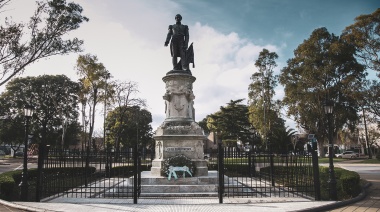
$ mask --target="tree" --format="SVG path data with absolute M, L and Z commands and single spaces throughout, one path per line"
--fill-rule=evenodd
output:
M 9 144 L 11 148 L 15 152 L 17 151 L 24 142 L 25 136 L 24 119 L 21 115 L 17 114 L 15 110 L 9 110 L 9 107 L 7 107 L 7 103 L 2 101 L 4 101 L 5 100 L 0 98 L 0 112 L 1 110 L 0 119 L 0 143 Z M 13 156 L 16 157 L 15 153 Z
M 367 67 L 378 72 L 378 77 L 380 77 L 380 61 L 379 57 L 380 49 L 380 7 L 376 11 L 371 14 L 365 15 L 361 15 L 355 18 L 355 23 L 345 28 L 342 35 L 343 39 L 354 46 L 355 46 L 356 50 L 356 55 L 365 63 Z
M 368 81 L 365 83 L 363 83 L 363 90 L 361 90 L 359 94 L 358 99 L 364 107 L 368 109 L 368 111 L 378 118 L 379 120 L 380 118 L 380 82 L 376 80 L 372 80 L 374 81 Z
M 240 99 L 236 100 L 232 100 L 228 103 L 226 107 L 221 106 L 219 111 L 213 114 L 207 116 L 207 128 L 211 131 L 217 132 L 221 139 L 225 141 L 229 140 L 236 145 L 236 141 L 239 140 L 245 143 L 252 141 L 251 135 L 253 130 L 248 120 L 248 109 L 246 105 L 240 104 L 244 99 Z
M 146 147 L 152 144 L 152 129 L 151 125 L 152 120 L 152 116 L 150 112 L 137 106 L 127 107 L 129 106 L 122 106 L 122 108 L 116 108 L 108 113 L 107 118 L 107 125 L 110 129 L 110 141 L 116 144 L 116 137 L 119 143 L 126 147 L 135 145 L 137 141 L 140 146 Z M 124 113 L 123 120 L 120 120 L 120 112 Z
M 355 51 L 354 47 L 338 37 L 328 32 L 326 28 L 318 28 L 312 32 L 311 36 L 301 44 L 297 48 L 294 52 L 295 57 L 287 61 L 287 66 L 281 69 L 280 82 L 285 88 L 285 96 L 282 102 L 288 107 L 288 116 L 294 116 L 296 122 L 310 133 L 316 134 L 321 144 L 326 139 L 328 123 L 325 117 L 323 105 L 326 100 L 331 100 L 335 103 L 333 118 L 334 134 L 345 126 L 352 130 L 354 129 L 358 119 L 358 103 L 355 97 L 356 91 L 360 89 L 365 76 L 364 67 L 356 61 L 354 55 Z
M 98 58 L 94 55 L 87 54 L 85 55 L 79 55 L 76 66 L 77 74 L 81 77 L 80 80 L 81 87 L 80 96 L 80 101 L 82 105 L 82 122 L 86 136 L 87 123 L 89 123 L 89 129 L 88 138 L 84 140 L 86 144 L 91 140 L 93 134 L 95 121 L 96 110 L 96 106 L 106 98 L 107 98 L 105 90 L 107 86 L 107 81 L 110 77 L 110 74 L 102 63 L 98 62 Z
M 132 81 L 126 82 L 116 81 L 112 83 L 112 87 L 113 91 L 112 101 L 115 106 L 116 113 L 114 113 L 114 117 L 116 122 L 120 124 L 120 126 L 124 126 L 124 121 L 129 121 L 125 118 L 127 118 L 127 113 L 131 106 L 137 106 L 142 107 L 146 106 L 145 100 L 139 98 L 135 96 L 138 92 L 138 87 L 137 83 Z M 120 141 L 122 135 L 121 131 L 124 129 L 117 127 L 114 135 L 115 143 L 115 147 L 118 152 Z
M 380 140 L 380 134 L 379 129 L 370 128 L 368 132 L 369 135 L 368 144 L 371 152 L 372 150 L 376 145 L 378 149 L 379 148 L 380 148 L 378 141 Z
M 16 78 L 8 83 L 6 87 L 6 91 L 0 95 L 0 102 L 6 102 L 6 106 L 8 110 L 14 110 L 17 115 L 22 117 L 24 105 L 28 103 L 34 105 L 36 109 L 31 120 L 31 130 L 33 128 L 34 136 L 40 139 L 45 145 L 49 141 L 50 145 L 58 146 L 69 145 L 68 141 L 63 134 L 67 133 L 66 129 L 73 124 L 76 125 L 78 116 L 77 108 L 78 102 L 78 95 L 79 87 L 78 83 L 72 81 L 64 75 L 44 75 L 36 77 Z
M 30 20 L 28 24 L 18 23 L 14 23 L 9 19 L 5 17 L 5 24 L 0 27 L 0 62 L 1 66 L 0 73 L 0 86 L 3 85 L 16 75 L 23 72 L 26 66 L 42 58 L 46 58 L 55 55 L 67 54 L 73 52 L 77 52 L 81 51 L 81 46 L 84 42 L 76 38 L 66 40 L 62 38 L 71 31 L 78 29 L 81 23 L 89 19 L 81 14 L 83 10 L 80 5 L 73 3 L 68 3 L 64 0 L 52 0 L 48 2 L 38 2 L 36 11 Z M 4 0 L 0 0 L 0 10 L 10 1 Z M 27 33 L 30 37 L 26 38 Z
M 199 120 L 198 124 L 203 130 L 206 135 L 210 134 L 211 130 L 208 128 L 207 123 L 207 117 L 203 118 L 200 122 Z
M 274 90 L 278 83 L 277 77 L 274 74 L 273 70 L 277 65 L 275 61 L 279 56 L 274 52 L 270 52 L 266 49 L 263 49 L 260 53 L 258 58 L 255 63 L 255 65 L 258 69 L 258 72 L 252 74 L 251 78 L 252 82 L 248 87 L 249 107 L 249 120 L 250 122 L 260 134 L 263 142 L 267 142 L 270 136 L 274 136 L 274 126 L 277 124 L 281 125 L 285 121 L 281 121 L 279 113 L 280 109 L 280 102 L 273 99 L 275 94 L 275 90 Z M 282 126 L 283 130 L 285 129 L 285 126 Z M 268 133 L 272 131 L 271 135 Z

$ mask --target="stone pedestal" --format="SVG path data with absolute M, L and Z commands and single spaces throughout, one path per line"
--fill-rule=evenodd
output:
M 155 158 L 152 164 L 151 174 L 154 176 L 160 176 L 161 172 L 162 162 L 166 159 L 181 154 L 191 159 L 196 165 L 196 176 L 207 176 L 208 172 L 207 163 L 204 159 L 203 142 L 206 138 L 200 126 L 194 121 L 195 111 L 193 107 L 195 97 L 192 90 L 193 86 L 192 85 L 196 78 L 192 76 L 191 72 L 187 71 L 169 71 L 163 79 L 166 85 L 166 92 L 163 98 L 165 101 L 165 106 L 166 120 L 157 128 L 154 138 L 156 143 L 155 150 L 156 153 Z

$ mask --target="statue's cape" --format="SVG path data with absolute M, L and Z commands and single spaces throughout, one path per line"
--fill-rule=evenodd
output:
M 186 51 L 186 60 L 188 64 L 192 63 L 193 64 L 193 68 L 195 68 L 194 57 L 193 43 L 191 43 L 191 44 Z

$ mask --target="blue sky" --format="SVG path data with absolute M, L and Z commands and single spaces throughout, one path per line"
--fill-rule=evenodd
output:
M 168 25 L 175 23 L 174 17 L 179 12 L 183 17 L 182 23 L 188 25 L 190 30 L 190 42 L 194 42 L 195 60 L 196 67 L 191 71 L 197 79 L 194 84 L 196 121 L 200 121 L 208 114 L 215 112 L 229 101 L 247 97 L 250 76 L 256 71 L 254 63 L 262 49 L 266 48 L 278 54 L 276 74 L 285 66 L 288 59 L 292 58 L 294 49 L 311 35 L 312 30 L 325 26 L 329 32 L 339 35 L 346 26 L 354 23 L 354 18 L 362 14 L 370 14 L 380 7 L 380 1 L 376 0 L 179 0 L 73 0 L 82 6 L 85 14 L 90 20 L 70 35 L 84 40 L 84 53 L 95 54 L 117 80 L 132 80 L 139 84 L 139 97 L 146 99 L 153 118 L 153 127 L 154 131 L 164 120 L 164 100 L 165 86 L 161 78 L 172 68 L 169 49 L 164 46 Z M 74 80 L 78 79 L 74 68 L 77 54 L 72 54 L 65 56 L 54 56 L 47 60 L 42 60 L 28 67 L 22 76 L 48 74 L 65 74 Z M 6 11 L 0 14 L 1 18 L 5 16 L 12 16 L 14 20 L 26 21 L 31 15 L 35 6 L 32 0 L 12 0 Z M 97 122 L 98 130 L 102 130 L 102 109 L 100 105 Z M 283 98 L 283 89 L 279 86 L 276 90 L 276 98 Z M 288 118 L 288 125 L 294 129 L 294 123 Z

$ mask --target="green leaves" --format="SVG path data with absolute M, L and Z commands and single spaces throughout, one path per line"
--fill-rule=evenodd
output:
M 31 120 L 32 131 L 35 135 L 35 138 L 45 141 L 49 140 L 51 145 L 59 144 L 63 144 L 62 136 L 66 128 L 71 125 L 76 125 L 78 114 L 77 110 L 79 86 L 78 83 L 72 81 L 64 75 L 45 75 L 41 76 L 35 77 L 16 78 L 7 84 L 5 92 L 0 95 L 0 102 L 7 102 L 3 106 L 4 111 L 10 111 L 5 114 L 10 115 L 12 109 L 16 111 L 13 120 L 9 120 L 14 124 L 19 123 L 19 127 L 23 128 L 22 122 L 23 118 L 23 108 L 25 104 L 33 104 L 36 109 L 32 119 Z M 11 132 L 17 132 L 10 128 Z M 74 128 L 71 132 L 75 132 Z
M 249 121 L 260 134 L 263 142 L 266 142 L 270 135 L 268 133 L 272 131 L 275 132 L 275 128 L 284 128 L 284 121 L 280 117 L 279 110 L 280 104 L 273 99 L 275 92 L 275 88 L 278 83 L 277 75 L 276 77 L 273 70 L 277 65 L 275 61 L 279 56 L 274 52 L 270 52 L 266 49 L 263 49 L 260 53 L 258 58 L 255 63 L 255 65 L 259 71 L 252 74 L 251 79 L 252 81 L 248 88 L 249 104 Z
M 366 65 L 370 69 L 374 70 L 378 72 L 378 77 L 380 77 L 380 62 L 379 58 L 380 48 L 380 10 L 379 8 L 371 14 L 361 15 L 355 18 L 355 23 L 345 28 L 343 32 L 342 37 L 346 42 L 354 46 L 357 50 L 356 54 Z
M 137 139 L 142 146 L 148 146 L 152 140 L 152 129 L 151 125 L 152 120 L 152 116 L 150 112 L 137 106 L 124 106 L 118 107 L 108 113 L 106 122 L 111 132 L 110 141 L 111 139 L 117 149 L 121 144 L 124 146 L 130 146 L 136 143 Z
M 220 111 L 210 115 L 207 118 L 207 126 L 210 131 L 218 132 L 221 137 L 221 139 L 226 140 L 228 139 L 237 141 L 238 139 L 245 143 L 251 141 L 251 132 L 252 128 L 248 120 L 248 109 L 246 105 L 240 104 L 244 99 L 240 99 L 236 100 L 232 100 L 228 103 L 226 107 L 220 107 Z
M 288 60 L 287 66 L 283 68 L 279 79 L 281 84 L 285 86 L 285 96 L 283 103 L 288 106 L 288 115 L 294 116 L 296 121 L 305 129 L 311 133 L 318 134 L 321 141 L 326 134 L 327 123 L 323 109 L 323 102 L 327 99 L 335 102 L 334 111 L 334 127 L 340 130 L 343 126 L 353 124 L 358 118 L 356 113 L 358 105 L 355 99 L 356 91 L 360 89 L 361 84 L 365 78 L 364 67 L 357 62 L 354 56 L 355 51 L 352 47 L 339 37 L 329 33 L 326 28 L 320 28 L 313 31 L 309 38 L 299 45 L 295 52 L 294 58 Z
M 0 69 L 0 86 L 4 84 L 18 74 L 23 72 L 26 66 L 40 59 L 56 55 L 64 54 L 81 51 L 82 41 L 76 38 L 66 40 L 61 37 L 78 28 L 81 24 L 89 19 L 81 14 L 83 10 L 80 5 L 72 3 L 67 4 L 65 0 L 53 0 L 48 2 L 38 2 L 37 9 L 27 25 L 14 23 L 7 21 L 4 26 L 0 26 L 0 49 L 4 49 L 0 54 L 0 63 L 2 67 Z M 31 36 L 29 38 L 21 40 L 22 34 Z M 0 5 L 1 7 L 5 5 Z

